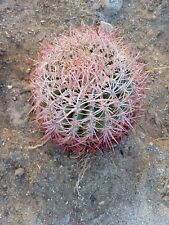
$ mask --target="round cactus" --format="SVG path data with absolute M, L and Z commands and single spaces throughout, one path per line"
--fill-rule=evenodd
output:
M 31 76 L 33 106 L 36 116 L 36 120 L 45 134 L 43 139 L 48 140 L 52 140 L 58 145 L 63 145 L 65 150 L 71 150 L 75 152 L 93 152 L 99 149 L 103 151 L 111 148 L 113 143 L 117 143 L 132 126 L 132 124 L 136 117 L 136 113 L 140 107 L 140 99 L 142 96 L 144 80 L 143 66 L 138 61 L 138 57 L 133 54 L 121 41 L 114 32 L 106 32 L 96 27 L 86 27 L 71 30 L 69 35 L 64 35 L 60 36 L 56 39 L 55 43 L 40 52 L 38 64 Z

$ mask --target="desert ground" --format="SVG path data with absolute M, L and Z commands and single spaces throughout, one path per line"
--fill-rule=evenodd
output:
M 117 7 L 112 11 L 105 7 L 104 1 L 90 0 L 29 0 L 25 1 L 15 0 L 0 0 L 0 130 L 0 225 L 165 225 L 169 224 L 169 72 L 169 0 L 135 0 L 116 1 Z M 30 97 L 30 73 L 35 66 L 38 53 L 44 45 L 52 40 L 59 34 L 68 30 L 70 26 L 79 26 L 82 22 L 90 25 L 100 21 L 105 21 L 120 31 L 126 43 L 131 44 L 135 51 L 139 53 L 146 65 L 145 69 L 148 76 L 148 83 L 143 100 L 143 111 L 134 125 L 134 129 L 118 144 L 114 146 L 114 150 L 104 154 L 99 153 L 88 155 L 81 159 L 62 154 L 62 150 L 51 143 L 42 144 L 40 140 L 42 134 L 33 121 L 33 115 L 28 114 L 31 108 Z

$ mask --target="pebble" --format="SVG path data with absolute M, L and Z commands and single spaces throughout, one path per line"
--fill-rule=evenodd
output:
M 7 85 L 7 87 L 9 90 L 13 88 L 13 86 L 11 85 Z
M 68 224 L 69 223 L 71 218 L 70 215 L 71 214 L 67 214 L 63 217 L 65 218 L 62 220 L 64 223 L 64 224 Z
M 102 201 L 100 202 L 99 203 L 100 207 L 101 206 L 105 204 L 105 203 L 106 202 Z
M 146 148 L 145 151 L 151 153 L 155 152 L 154 153 L 160 152 L 159 151 L 159 149 L 155 146 L 153 142 L 150 142 Z
M 94 3 L 92 8 L 94 9 L 92 10 L 99 10 L 101 7 L 101 5 L 97 3 Z
M 13 99 L 11 100 L 16 101 L 17 99 L 17 97 L 15 96 L 11 98 Z
M 6 37 L 9 38 L 10 38 L 10 36 L 8 32 L 6 31 L 5 30 Z
M 26 71 L 27 74 L 29 74 L 31 70 L 31 68 L 28 68 Z
M 99 26 L 100 31 L 107 33 L 110 33 L 115 31 L 115 28 L 113 27 L 114 26 L 109 23 L 102 21 L 100 23 L 100 28 Z
M 153 142 L 150 142 L 149 145 L 152 146 L 153 146 Z
M 42 20 L 40 21 L 42 25 L 47 21 L 44 20 Z
M 4 56 L 6 54 L 6 50 L 4 49 L 0 49 L 0 56 Z
M 105 0 L 104 3 L 104 13 L 106 16 L 110 16 L 117 13 L 121 10 L 123 4 L 123 0 Z
M 4 139 L 0 140 L 0 146 L 4 146 L 5 145 L 5 141 L 3 140 Z
M 142 131 L 140 134 L 140 139 L 144 140 L 145 139 L 145 135 Z
M 25 172 L 23 168 L 19 168 L 15 170 L 15 176 L 21 177 Z

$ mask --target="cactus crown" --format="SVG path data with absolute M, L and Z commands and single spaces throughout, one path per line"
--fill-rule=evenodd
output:
M 32 91 L 34 108 L 36 115 L 36 119 L 40 126 L 45 131 L 45 138 L 54 140 L 57 144 L 62 145 L 75 151 L 94 151 L 98 149 L 109 149 L 114 142 L 118 142 L 128 130 L 135 119 L 135 115 L 139 108 L 140 98 L 142 94 L 144 75 L 142 71 L 142 66 L 137 59 L 121 42 L 113 32 L 106 33 L 91 27 L 82 27 L 71 31 L 69 36 L 62 36 L 58 37 L 54 44 L 41 52 L 39 58 L 39 63 L 31 77 Z

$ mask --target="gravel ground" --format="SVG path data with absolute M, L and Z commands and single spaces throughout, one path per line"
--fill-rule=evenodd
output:
M 169 63 L 169 0 L 146 0 L 92 1 L 76 0 L 72 1 L 64 0 L 30 0 L 24 1 L 0 0 L 0 7 L 0 95 L 0 220 L 0 224 L 5 225 L 165 225 L 169 224 L 169 104 L 169 77 L 168 73 Z M 144 100 L 144 111 L 142 116 L 135 125 L 135 132 L 129 134 L 124 141 L 114 147 L 115 151 L 104 155 L 100 154 L 86 156 L 83 160 L 63 156 L 59 150 L 50 143 L 40 146 L 41 133 L 32 122 L 32 116 L 27 116 L 31 106 L 28 100 L 30 96 L 29 75 L 36 62 L 37 53 L 45 43 L 55 38 L 58 34 L 67 30 L 71 24 L 77 26 L 82 22 L 91 24 L 99 20 L 103 20 L 110 23 L 119 29 L 126 42 L 132 43 L 133 48 L 140 52 L 144 61 L 147 65 L 146 70 L 150 72 L 150 82 Z

